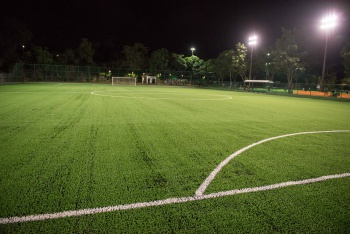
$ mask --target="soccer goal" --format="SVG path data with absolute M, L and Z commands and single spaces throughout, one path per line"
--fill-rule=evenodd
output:
M 112 77 L 112 85 L 129 85 L 136 86 L 136 78 L 132 77 Z

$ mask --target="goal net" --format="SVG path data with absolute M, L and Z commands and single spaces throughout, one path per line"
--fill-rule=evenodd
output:
M 136 86 L 136 78 L 132 77 L 112 77 L 112 85 L 129 85 Z

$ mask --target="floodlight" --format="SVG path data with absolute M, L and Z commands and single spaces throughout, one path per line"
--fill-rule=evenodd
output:
M 193 56 L 193 51 L 196 49 L 193 47 L 191 48 L 192 54 Z
M 253 49 L 254 47 L 257 43 L 257 39 L 258 39 L 256 35 L 254 35 L 248 38 L 248 45 L 252 45 L 253 46 L 251 52 L 250 64 L 249 79 L 251 80 L 252 65 L 253 55 Z
M 328 15 L 321 20 L 321 24 L 320 28 L 325 30 L 333 28 L 336 26 L 337 18 L 338 17 L 334 14 L 330 14 L 332 15 Z
M 257 36 L 254 35 L 254 36 L 249 37 L 248 42 L 249 45 L 256 45 L 257 43 Z
M 330 13 L 332 14 L 326 15 L 321 21 L 321 25 L 320 27 L 323 31 L 324 29 L 326 34 L 325 43 L 325 47 L 323 63 L 322 74 L 320 82 L 320 91 L 324 91 L 324 86 L 323 88 L 325 77 L 325 70 L 327 53 L 328 45 L 329 30 L 335 27 L 336 25 L 337 19 L 337 15 L 334 14 L 334 13 Z

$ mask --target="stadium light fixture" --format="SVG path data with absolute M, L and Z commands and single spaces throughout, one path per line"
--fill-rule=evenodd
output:
M 194 53 L 195 49 L 193 46 L 191 49 L 192 53 L 192 57 L 193 55 L 193 51 Z
M 257 36 L 254 35 L 254 36 L 249 37 L 248 43 L 249 45 L 253 45 L 253 46 L 257 44 Z
M 327 55 L 328 43 L 329 32 L 336 26 L 337 22 L 337 16 L 333 13 L 327 15 L 321 20 L 321 24 L 320 29 L 325 31 L 325 47 L 323 63 L 322 74 L 320 82 L 320 91 L 324 91 L 324 85 L 325 75 L 326 59 Z
M 252 65 L 253 51 L 253 50 L 257 43 L 257 39 L 258 39 L 256 35 L 249 37 L 248 40 L 248 45 L 252 46 L 251 53 L 250 65 L 249 80 L 251 80 Z
M 267 62 L 265 63 L 266 67 L 266 81 L 269 77 L 269 73 L 268 66 L 270 63 L 269 64 L 270 59 L 269 61 L 270 55 L 270 53 L 267 53 Z

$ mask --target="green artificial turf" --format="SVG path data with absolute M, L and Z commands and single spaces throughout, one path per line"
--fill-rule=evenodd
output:
M 350 130 L 350 103 L 316 99 L 298 98 L 251 93 L 189 88 L 149 86 L 134 87 L 86 84 L 45 83 L 0 86 L 0 218 L 32 215 L 151 201 L 175 197 L 193 196 L 196 190 L 215 167 L 232 153 L 248 145 L 270 137 L 299 132 L 333 130 Z M 57 232 L 61 233 L 84 232 L 249 232 L 331 232 L 345 233 L 349 231 L 350 205 L 349 177 L 305 185 L 295 186 L 274 190 L 185 203 L 42 221 L 13 224 L 0 224 L 0 229 L 7 233 L 26 232 Z M 209 186 L 206 194 L 240 188 L 260 186 L 289 181 L 350 172 L 350 132 L 300 135 L 271 141 L 252 148 L 233 159 L 217 176 Z

